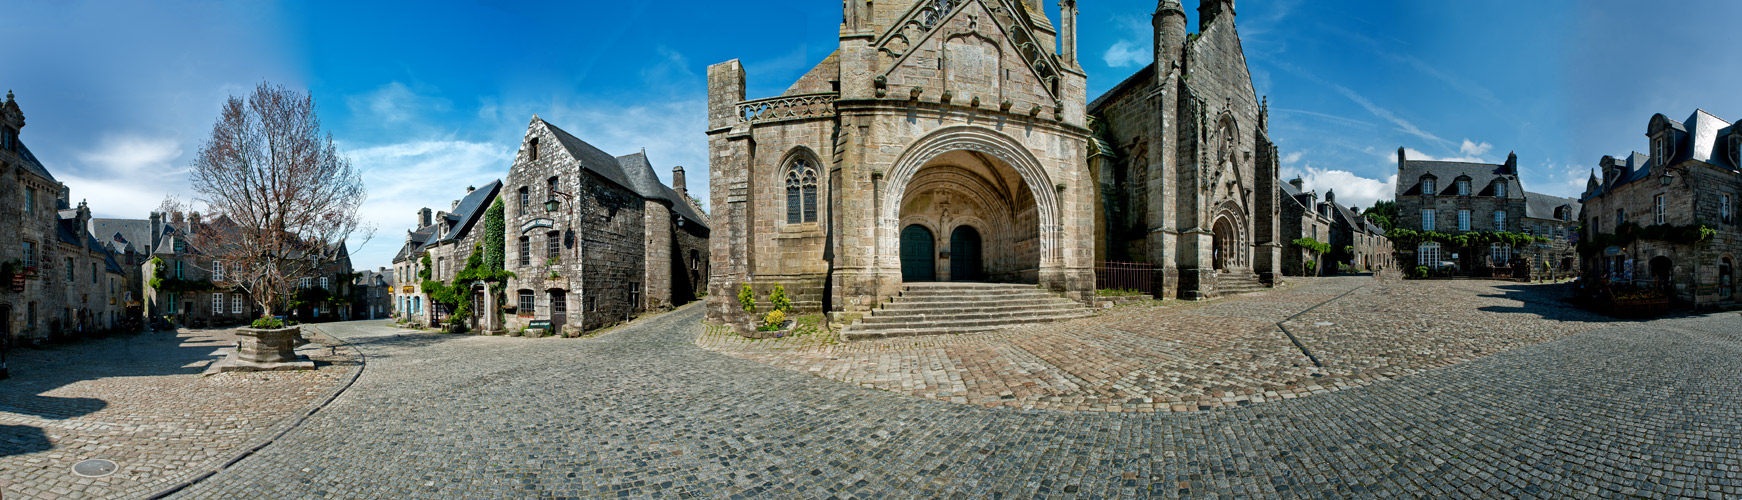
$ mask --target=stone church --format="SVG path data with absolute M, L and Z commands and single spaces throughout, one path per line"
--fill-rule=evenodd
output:
M 1111 258 L 1154 263 L 1169 296 L 1210 297 L 1222 282 L 1273 279 L 1277 264 L 1274 150 L 1265 135 L 1263 105 L 1254 95 L 1233 26 L 1233 4 L 1209 2 L 1202 36 L 1187 42 L 1180 4 L 1166 0 L 1157 14 L 1157 62 L 1090 106 L 1076 45 L 1077 1 L 1059 0 L 1061 19 L 1055 26 L 1037 0 L 849 0 L 843 3 L 838 49 L 778 96 L 747 100 L 745 70 L 737 59 L 709 67 L 709 130 L 714 227 L 708 318 L 717 321 L 742 321 L 736 290 L 748 283 L 762 302 L 775 284 L 784 287 L 799 312 L 828 311 L 844 321 L 874 317 L 892 301 L 939 281 L 1020 284 L 1080 302 L 1093 299 L 1096 261 Z M 1018 289 L 957 287 L 947 294 L 1004 293 Z
M 1215 297 L 1227 290 L 1250 290 L 1256 282 L 1273 285 L 1280 273 L 1282 248 L 1279 207 L 1279 164 L 1277 150 L 1267 135 L 1267 105 L 1255 92 L 1236 27 L 1233 0 L 1204 0 L 1198 8 L 1198 33 L 1188 35 L 1186 14 L 1178 0 L 1161 0 L 1153 17 L 1155 60 L 1096 100 L 1087 108 L 1097 122 L 1097 135 L 1112 147 L 1110 158 L 1098 158 L 1096 168 L 1107 209 L 1098 210 L 1106 247 L 1096 249 L 1103 260 L 1145 262 L 1157 266 L 1162 295 L 1190 299 Z

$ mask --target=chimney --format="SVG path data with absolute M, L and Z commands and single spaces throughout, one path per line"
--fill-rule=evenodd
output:
M 76 216 L 80 227 L 89 231 L 89 225 L 92 217 L 91 212 L 85 200 L 81 200 L 81 202 L 77 208 L 77 214 Z
M 150 238 L 150 247 L 144 249 L 144 253 L 148 254 L 154 252 L 157 247 L 161 244 L 161 237 L 163 226 L 163 214 L 159 212 L 151 212 L 149 218 L 151 231 Z
M 475 186 L 468 186 L 466 191 L 468 195 L 472 193 L 476 190 Z
M 1298 191 L 1304 191 L 1304 182 L 1302 178 L 1297 177 L 1287 182 L 1292 186 Z
M 64 210 L 73 208 L 70 203 L 70 189 L 63 184 L 57 196 L 57 210 Z
M 171 223 L 179 229 L 181 230 L 185 230 L 185 216 L 184 212 L 178 211 L 173 211 L 171 214 Z
M 186 231 L 190 236 L 200 229 L 202 222 L 202 217 L 200 213 L 195 211 L 189 213 L 189 225 Z
M 450 210 L 457 210 L 458 205 L 460 204 L 460 200 L 452 200 Z
M 1327 190 L 1325 197 L 1326 203 L 1335 203 L 1336 199 L 1334 189 L 1329 189 L 1331 190 Z
M 1518 175 L 1517 162 L 1517 156 L 1515 152 L 1509 152 L 1509 154 L 1505 164 L 1507 172 L 1513 175 Z
M 672 181 L 672 185 L 675 190 L 686 197 L 688 197 L 685 178 L 685 173 L 682 166 L 677 166 L 673 168 Z
M 418 212 L 418 223 L 415 229 L 420 229 L 424 227 L 427 227 L 432 224 L 432 213 L 429 208 L 425 207 Z

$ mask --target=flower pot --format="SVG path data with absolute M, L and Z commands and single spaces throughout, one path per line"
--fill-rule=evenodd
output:
M 280 329 L 268 329 L 238 328 L 237 333 L 239 339 L 237 351 L 241 360 L 256 363 L 285 363 L 298 361 L 294 351 L 301 338 L 299 325 Z

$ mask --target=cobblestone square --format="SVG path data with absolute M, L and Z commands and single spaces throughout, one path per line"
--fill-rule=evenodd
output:
M 1562 306 L 1557 286 L 1479 281 L 1402 281 L 1355 277 L 1305 280 L 1263 294 L 1206 302 L 1170 302 L 1114 308 L 1089 319 L 992 333 L 840 343 L 821 333 L 764 341 L 738 341 L 709 332 L 697 305 L 646 318 L 582 339 L 469 336 L 400 330 L 375 321 L 319 325 L 365 360 L 353 386 L 280 435 L 259 422 L 232 433 L 276 436 L 270 443 L 230 464 L 205 457 L 234 457 L 250 438 L 219 440 L 192 426 L 171 435 L 205 445 L 185 453 L 217 473 L 174 492 L 171 498 L 1476 498 L 1728 498 L 1742 477 L 1742 385 L 1735 362 L 1742 353 L 1742 315 L 1730 312 L 1616 323 Z M 136 496 L 160 490 L 137 483 L 73 483 L 59 492 L 12 464 L 54 461 L 59 470 L 94 453 L 56 438 L 53 450 L 22 450 L 10 435 L 6 447 L 7 498 Z M 56 423 L 126 421 L 122 393 L 100 409 Z M 89 449 L 138 447 L 111 434 L 87 433 Z M 277 387 L 286 404 L 308 402 L 312 386 Z M 90 392 L 38 391 L 42 397 L 93 397 Z M 1316 368 L 1283 328 L 1325 364 Z M 122 474 L 139 469 L 138 459 L 122 459 Z M 335 377 L 348 372 L 324 369 L 311 375 Z
M 327 349 L 330 339 L 317 339 L 298 350 L 319 363 L 316 371 L 201 375 L 202 371 L 236 343 L 234 330 L 184 330 L 176 332 L 151 332 L 80 341 L 41 349 L 16 349 L 9 358 L 12 379 L 0 380 L 0 489 L 6 498 L 108 499 L 147 495 L 215 469 L 253 441 L 262 438 L 294 414 L 335 391 L 357 366 L 357 358 L 342 349 Z M 114 461 L 119 469 L 109 476 L 90 478 L 74 474 L 72 465 L 88 458 Z

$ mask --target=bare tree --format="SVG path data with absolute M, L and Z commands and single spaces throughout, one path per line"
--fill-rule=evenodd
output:
M 360 174 L 335 146 L 330 133 L 322 134 L 311 95 L 263 82 L 244 100 L 233 95 L 225 103 L 211 133 L 192 164 L 192 186 L 208 212 L 205 227 L 196 230 L 195 243 L 203 254 L 223 263 L 222 278 L 213 280 L 218 286 L 245 291 L 269 316 L 275 314 L 280 303 L 294 292 L 293 283 L 320 272 L 336 259 L 346 257 L 345 240 L 357 232 L 365 240 L 374 233 L 371 228 L 360 228 L 357 210 L 367 196 Z

